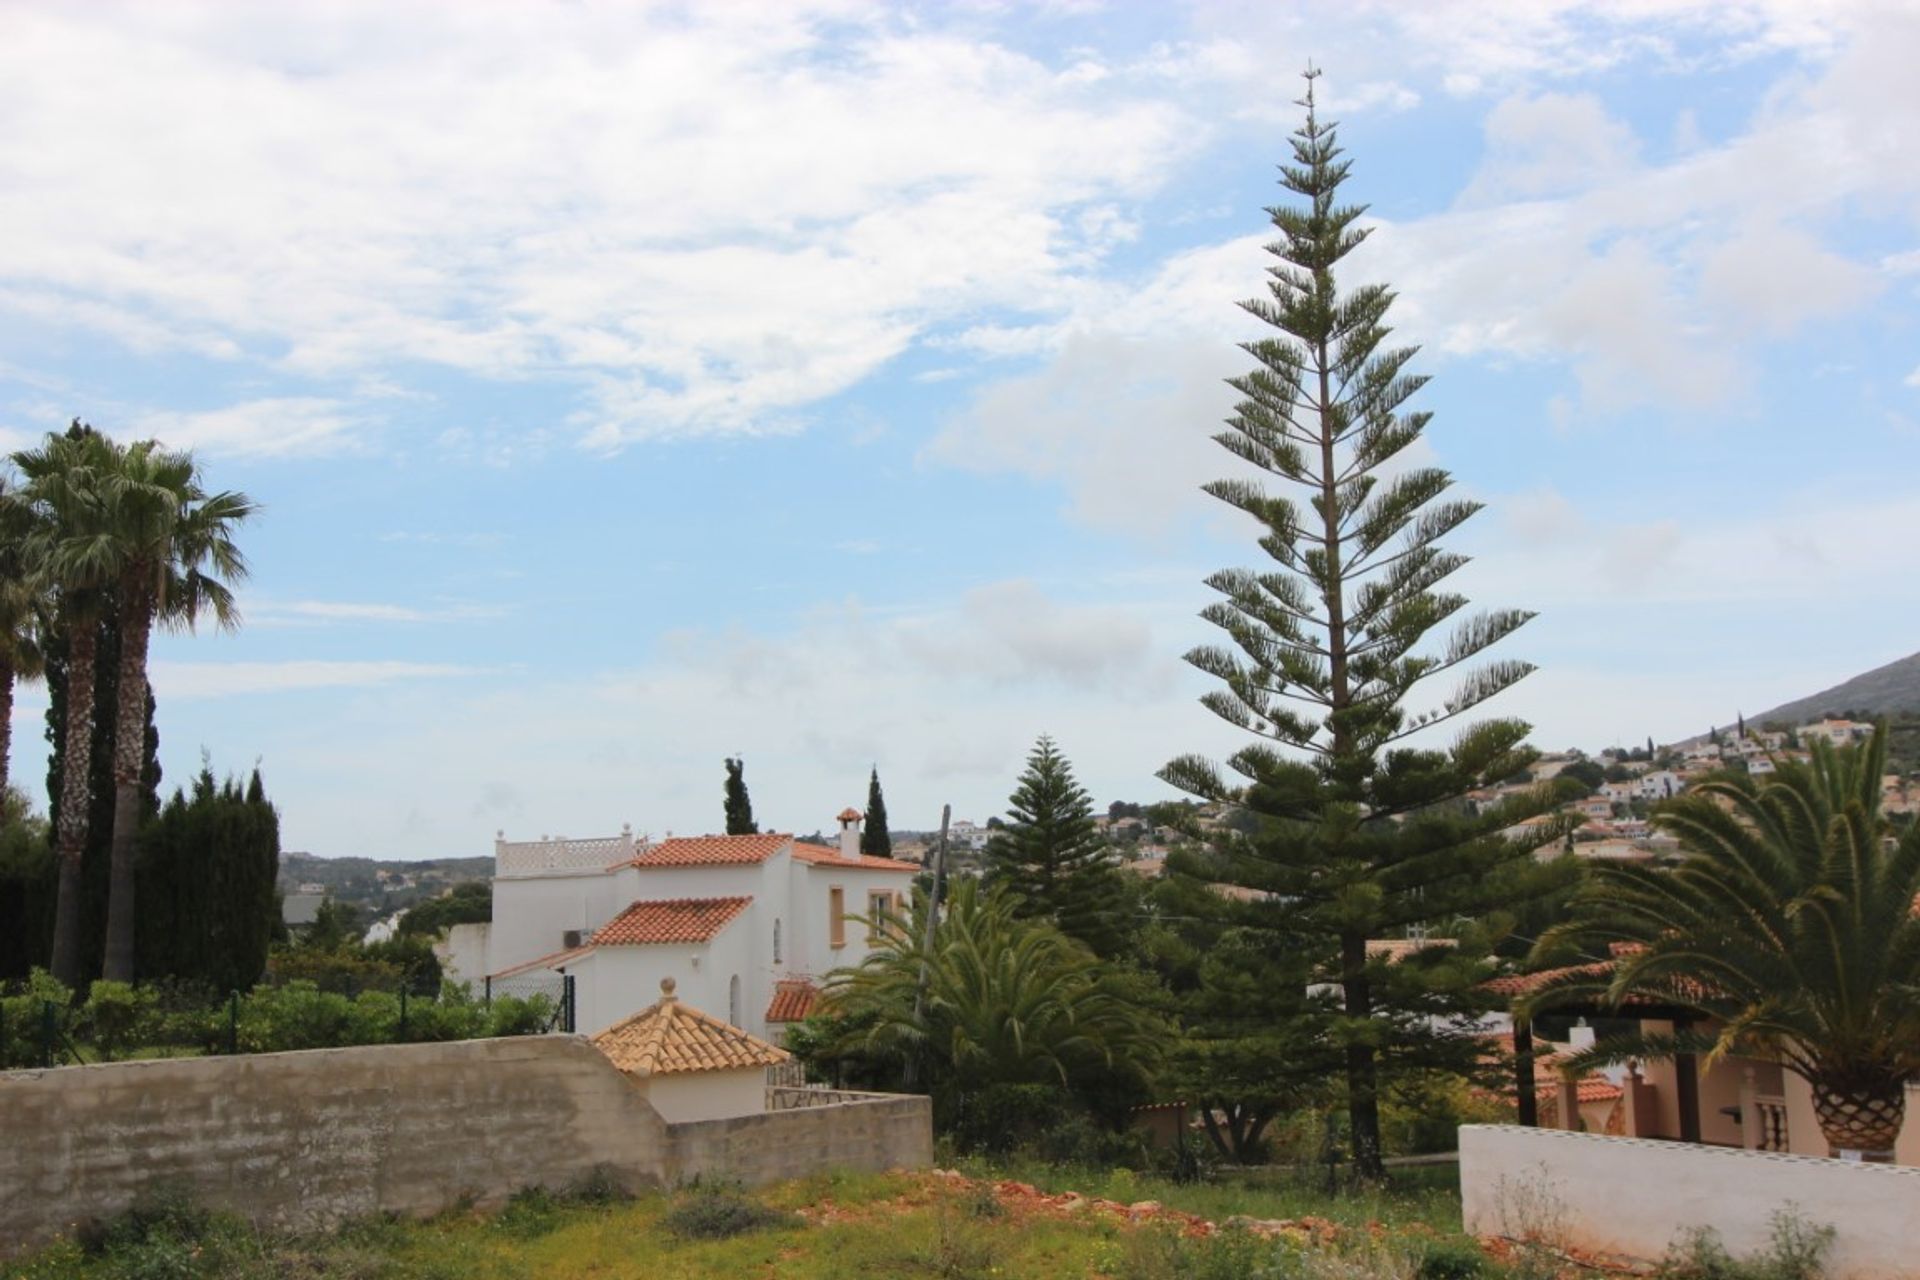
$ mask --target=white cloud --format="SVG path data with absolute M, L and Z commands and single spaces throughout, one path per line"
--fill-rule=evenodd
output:
M 411 624 L 450 621 L 468 621 L 500 617 L 503 611 L 500 607 L 465 604 L 449 604 L 431 608 L 367 602 L 295 601 L 249 605 L 245 613 L 249 625 L 278 626 L 358 622 Z
M 1778 225 L 1746 227 L 1709 251 L 1699 270 L 1702 299 L 1721 312 L 1727 323 L 1777 337 L 1787 337 L 1807 321 L 1854 310 L 1878 291 L 1880 283 L 1877 272 L 1832 253 L 1804 231 Z
M 744 753 L 757 816 L 765 825 L 809 832 L 864 795 L 868 769 L 877 764 L 897 827 L 935 825 L 942 802 L 977 821 L 1000 810 L 1035 735 L 1053 732 L 1086 784 L 1101 798 L 1156 798 L 1169 793 L 1151 775 L 1172 753 L 1229 749 L 1231 733 L 1195 704 L 1196 681 L 1176 656 L 1206 629 L 1191 616 L 1205 589 L 1190 579 L 1171 603 L 1166 592 L 1112 591 L 1093 599 L 1069 598 L 1030 581 L 989 583 L 949 600 L 884 611 L 848 604 L 824 608 L 775 633 L 691 629 L 666 637 L 643 666 L 587 672 L 492 673 L 404 664 L 368 664 L 325 683 L 341 695 L 304 706 L 301 717 L 249 717 L 245 742 L 264 759 L 268 787 L 282 808 L 287 844 L 327 853 L 388 852 L 420 857 L 485 851 L 496 825 L 514 834 L 612 832 L 625 820 L 643 830 L 712 831 L 720 822 L 713 781 L 724 755 Z M 167 714 L 162 743 L 185 754 L 223 704 L 186 700 L 177 674 L 157 689 Z M 321 687 L 322 670 L 300 684 L 301 664 L 265 664 L 257 682 L 205 671 L 221 687 Z
M 1587 189 L 1621 177 L 1634 166 L 1639 143 L 1628 126 L 1613 118 L 1595 95 L 1545 93 L 1535 96 L 1516 95 L 1499 103 L 1485 120 L 1488 158 L 1464 196 L 1463 202 L 1477 204 L 1560 195 Z
M 365 422 L 359 414 L 340 402 L 323 398 L 285 397 L 260 399 L 204 412 L 149 412 L 135 416 L 124 434 L 156 438 L 169 446 L 226 455 L 276 458 L 332 455 L 361 449 L 365 443 L 358 435 Z
M 172 345 L 314 375 L 373 375 L 390 362 L 428 361 L 491 377 L 574 377 L 586 401 L 575 428 L 603 447 L 648 435 L 744 430 L 852 385 L 943 320 L 989 306 L 1023 307 L 1128 235 L 1123 202 L 1148 190 L 1202 134 L 1176 105 L 1108 83 L 1084 55 L 1066 68 L 862 5 L 523 8 L 493 4 L 399 10 L 367 2 L 244 20 L 222 5 L 9 10 L 0 67 L 11 199 L 0 208 L 0 279 L 6 303 L 39 320 L 101 331 L 141 349 Z M 226 421 L 197 421 L 211 442 L 259 448 L 260 434 Z M 307 443 L 338 442 L 345 428 L 313 422 Z
M 340 661 L 295 660 L 278 662 L 199 662 L 153 661 L 152 678 L 156 699 L 198 699 L 281 693 L 304 690 L 365 688 L 418 680 L 458 678 L 487 674 L 485 668 L 447 664 L 368 660 Z

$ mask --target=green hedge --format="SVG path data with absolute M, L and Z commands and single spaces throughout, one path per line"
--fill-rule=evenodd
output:
M 322 990 L 308 979 L 257 988 L 234 999 L 211 1001 L 205 995 L 102 981 L 91 984 L 86 1001 L 75 1004 L 68 990 L 39 970 L 20 992 L 0 998 L 0 1067 L 38 1066 L 44 1053 L 46 1009 L 51 1004 L 57 1030 L 55 1060 L 67 1061 L 75 1050 L 83 1061 L 228 1052 L 254 1053 L 386 1043 L 444 1041 L 542 1033 L 553 1024 L 555 1007 L 550 998 L 501 996 L 484 1005 L 460 986 L 444 986 L 437 1001 L 368 990 L 353 996 Z

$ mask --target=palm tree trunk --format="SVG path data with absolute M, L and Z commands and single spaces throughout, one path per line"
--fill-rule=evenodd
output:
M 0 659 L 0 797 L 4 796 L 10 781 L 9 767 L 11 743 L 11 716 L 13 708 L 16 674 L 11 664 Z
M 98 632 L 96 624 L 67 619 L 68 650 L 62 793 L 58 798 L 58 891 L 51 963 L 53 976 L 70 988 L 79 980 L 82 860 L 88 837 L 95 687 L 95 660 Z
M 1900 1080 L 1863 1082 L 1856 1080 L 1839 1083 L 1813 1082 L 1813 1101 L 1816 1119 L 1834 1154 L 1844 1158 L 1891 1164 L 1895 1144 L 1905 1119 L 1905 1082 Z
M 111 981 L 132 982 L 135 976 L 136 886 L 135 869 L 145 755 L 147 664 L 153 607 L 150 595 L 140 586 L 122 595 L 117 717 L 113 769 L 115 786 L 108 905 L 103 976 Z

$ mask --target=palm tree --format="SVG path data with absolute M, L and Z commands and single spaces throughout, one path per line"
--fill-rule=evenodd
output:
M 1711 1033 L 1611 1038 L 1588 1053 L 1598 1061 L 1704 1051 L 1710 1061 L 1732 1054 L 1772 1056 L 1811 1083 L 1817 1123 L 1835 1150 L 1870 1154 L 1890 1152 L 1904 1119 L 1905 1084 L 1920 1075 L 1920 829 L 1911 828 L 1896 842 L 1879 808 L 1889 729 L 1883 720 L 1867 743 L 1841 749 L 1816 741 L 1810 763 L 1783 762 L 1772 775 L 1722 774 L 1659 808 L 1653 821 L 1682 842 L 1685 859 L 1674 869 L 1599 864 L 1576 902 L 1576 919 L 1541 938 L 1543 952 L 1567 940 L 1612 953 L 1615 962 L 1567 972 L 1545 985 L 1531 1003 L 1543 1008 L 1569 995 L 1597 995 L 1613 1003 L 1635 994 L 1695 1012 L 1719 1028 Z
M 70 987 L 78 983 L 82 861 L 88 837 L 96 653 L 100 615 L 115 577 L 115 543 L 100 496 L 101 478 L 116 468 L 121 453 L 113 443 L 76 419 L 66 434 L 50 434 L 41 447 L 12 455 L 26 482 L 9 504 L 25 532 L 18 545 L 31 584 L 54 598 L 54 629 L 65 642 L 68 680 L 63 744 L 64 766 L 61 796 L 49 798 L 56 807 L 58 884 L 51 966 L 54 977 Z
M 29 573 L 23 550 L 30 523 L 30 511 L 4 477 L 0 477 L 0 796 L 4 796 L 8 787 L 14 688 L 17 681 L 37 678 L 43 670 L 43 657 L 39 643 L 38 622 L 45 601 Z
M 140 822 L 147 708 L 149 646 L 153 624 L 191 629 L 200 616 L 210 613 L 220 628 L 234 626 L 238 617 L 230 585 L 246 577 L 246 562 L 233 541 L 233 530 L 257 510 L 252 500 L 237 492 L 206 493 L 191 452 L 164 450 L 156 441 L 142 441 L 127 447 L 101 481 L 102 498 L 111 539 L 103 545 L 103 558 L 112 566 L 121 639 L 113 764 L 115 788 L 104 975 L 108 980 L 131 981 L 134 975 L 136 841 Z
M 917 892 L 911 916 L 880 921 L 881 936 L 861 966 L 828 977 L 828 1007 L 846 1017 L 861 1041 L 848 1047 L 918 1059 L 930 1066 L 929 1079 L 972 1086 L 1011 1083 L 1068 1085 L 1078 1071 L 1150 1062 L 1162 1040 L 1153 1017 L 1110 987 L 1094 954 L 1047 923 L 1017 918 L 1014 900 L 1002 892 L 982 893 L 975 881 L 959 881 L 930 935 L 925 927 L 928 896 Z

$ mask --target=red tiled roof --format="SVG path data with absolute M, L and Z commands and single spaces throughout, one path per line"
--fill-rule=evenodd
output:
M 589 953 L 594 949 L 592 943 L 582 946 L 563 950 L 501 970 L 488 976 L 495 979 L 504 979 L 514 977 L 541 968 L 555 968 L 571 960 Z
M 858 821 L 863 819 L 863 815 L 858 811 L 848 807 L 837 816 L 837 820 L 842 821 Z
M 592 1041 L 621 1071 L 644 1077 L 668 1074 L 760 1068 L 789 1061 L 789 1053 L 674 998 L 671 978 L 663 986 L 663 997 L 651 1007 L 595 1035 Z
M 744 911 L 753 899 L 742 897 L 690 898 L 636 901 L 593 934 L 593 945 L 637 945 L 706 942 Z
M 802 1021 L 812 1013 L 819 995 L 819 990 L 811 981 L 804 979 L 784 979 L 776 983 L 776 990 L 766 1012 L 765 1019 L 768 1023 L 788 1023 Z
M 752 835 L 709 835 L 694 837 L 671 838 L 645 849 L 635 856 L 630 865 L 641 868 L 755 864 L 764 862 L 793 840 L 789 834 L 768 833 Z
M 1550 1047 L 1544 1047 L 1534 1056 L 1535 1092 L 1543 1097 L 1557 1097 L 1560 1077 L 1559 1064 L 1565 1056 Z M 1589 1073 L 1579 1078 L 1577 1085 L 1577 1098 L 1580 1103 L 1611 1101 L 1624 1095 L 1622 1089 L 1597 1073 Z M 1494 1033 L 1486 1038 L 1495 1046 L 1491 1056 L 1510 1065 L 1516 1053 L 1512 1031 Z M 1514 1091 L 1513 1083 L 1507 1083 L 1501 1091 L 1510 1101 Z
M 852 860 L 841 858 L 835 850 L 812 845 L 796 844 L 793 855 L 795 860 L 811 865 L 827 867 L 831 869 L 918 872 L 923 868 L 918 864 L 893 859 L 862 856 Z
M 1577 1085 L 1577 1101 L 1581 1103 L 1612 1101 L 1623 1096 L 1623 1088 L 1596 1074 L 1591 1074 L 1581 1078 Z

